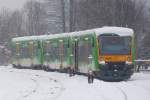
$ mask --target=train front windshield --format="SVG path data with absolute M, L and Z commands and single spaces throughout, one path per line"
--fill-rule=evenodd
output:
M 128 55 L 131 53 L 131 37 L 129 36 L 124 37 L 116 36 L 99 36 L 99 40 L 100 54 L 105 55 L 111 55 L 115 54 L 119 55 L 123 54 Z

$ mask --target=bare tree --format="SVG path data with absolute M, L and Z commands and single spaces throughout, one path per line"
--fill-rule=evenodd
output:
M 65 17 L 65 1 L 63 0 L 61 0 L 62 12 L 62 20 L 63 26 L 62 24 L 63 28 L 63 32 L 66 32 L 66 28 Z
M 137 4 L 135 0 L 76 0 L 77 3 L 74 3 L 76 1 L 70 0 L 72 1 L 71 5 L 73 6 L 69 9 L 71 9 L 73 14 L 71 14 L 71 18 L 72 18 L 76 19 L 74 23 L 77 23 L 78 29 L 76 30 L 85 29 L 98 27 L 105 26 L 117 26 L 130 27 L 136 29 L 140 29 L 135 25 L 143 23 L 144 19 L 144 16 L 142 16 L 144 12 L 144 10 L 145 4 L 143 3 Z M 73 12 L 75 8 L 75 4 L 78 6 L 76 11 L 74 12 Z M 77 13 L 76 15 L 75 17 L 75 13 Z M 71 25 L 70 27 L 72 27 Z M 73 22 L 73 19 L 72 20 Z
M 24 7 L 25 13 L 26 17 L 27 15 L 26 22 L 27 20 L 26 26 L 29 34 L 32 35 L 38 35 L 43 34 L 45 33 L 47 29 L 47 25 L 45 21 L 46 13 L 45 8 L 44 10 L 44 5 L 40 2 L 31 0 L 27 2 Z
M 9 19 L 11 15 L 11 11 L 9 9 L 5 8 L 3 8 L 0 13 L 0 41 L 4 43 L 5 41 L 9 40 L 9 34 L 8 36 L 9 30 L 8 31 L 9 28 Z
M 9 53 L 8 46 L 9 48 L 9 43 L 11 38 L 9 32 L 10 34 L 9 26 L 10 28 L 9 22 L 9 18 L 10 20 L 11 14 L 12 12 L 8 9 L 7 8 L 3 8 L 0 12 L 0 63 L 2 64 L 6 64 L 7 63 L 7 59 L 10 57 L 8 57 Z
M 15 32 L 17 35 L 17 36 L 21 36 L 23 32 L 22 29 L 23 20 L 22 13 L 18 10 L 14 11 L 13 11 L 9 19 L 9 33 L 13 36 Z
M 74 0 L 70 0 L 70 20 L 69 18 L 70 22 L 70 32 L 72 32 L 73 30 L 74 25 L 73 27 L 74 19 Z

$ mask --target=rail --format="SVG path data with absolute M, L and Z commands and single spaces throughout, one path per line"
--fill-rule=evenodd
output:
M 142 71 L 150 71 L 150 59 L 145 60 L 137 59 L 139 60 L 135 60 L 136 65 L 135 69 L 136 67 L 135 71 L 139 72 Z

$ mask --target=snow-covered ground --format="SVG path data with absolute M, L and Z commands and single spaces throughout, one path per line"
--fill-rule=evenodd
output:
M 93 84 L 88 84 L 87 81 L 87 77 L 77 75 L 73 77 L 69 77 L 69 75 L 68 74 L 53 72 L 45 72 L 41 70 L 20 69 L 15 69 L 10 66 L 0 66 L 0 100 L 150 100 L 150 73 L 135 73 L 130 80 L 121 82 L 105 82 L 101 80 L 97 80 L 95 79 Z

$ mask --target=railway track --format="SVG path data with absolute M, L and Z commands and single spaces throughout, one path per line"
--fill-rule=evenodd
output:
M 128 97 L 126 93 L 122 88 L 118 87 L 115 87 L 122 93 L 123 97 L 124 100 L 128 100 Z
M 148 88 L 144 86 L 139 84 L 133 83 L 129 82 L 131 83 L 127 82 L 129 83 L 126 82 L 124 83 L 130 85 L 134 87 L 141 88 L 149 92 L 150 94 L 150 88 Z
M 123 100 L 136 100 L 134 99 L 138 100 L 142 100 L 139 98 L 144 97 L 142 99 L 144 100 L 145 97 L 150 95 L 150 90 L 145 87 L 142 86 L 137 84 L 131 83 L 130 84 L 130 80 L 129 82 L 122 82 L 118 84 L 118 89 L 120 89 L 120 92 L 121 90 L 124 95 L 124 97 L 125 99 Z M 139 96 L 144 93 L 145 93 L 144 96 Z
M 141 78 L 140 82 L 141 81 L 146 80 L 146 78 L 148 82 L 150 79 L 147 79 L 147 78 L 149 77 L 144 77 L 145 79 L 142 80 L 142 78 L 137 75 L 138 76 L 134 78 L 130 78 L 132 79 L 128 81 L 116 82 L 105 82 L 97 80 L 96 82 L 92 84 L 91 85 L 87 84 L 83 84 L 85 89 L 85 86 L 88 91 L 95 91 L 95 93 L 91 92 L 92 96 L 96 96 L 99 95 L 99 99 L 100 98 L 103 100 L 111 100 L 115 98 L 117 98 L 117 100 L 141 100 L 141 98 L 140 94 L 146 93 L 143 95 L 142 96 L 143 99 L 145 97 L 143 100 L 148 100 L 150 99 L 146 99 L 146 97 L 149 97 L 150 93 L 150 88 L 148 88 L 144 85 L 136 83 L 134 82 L 138 82 L 137 79 L 137 78 Z M 47 82 L 56 84 L 55 86 L 51 87 L 45 87 L 49 89 L 49 91 L 47 95 L 51 95 L 49 98 L 49 99 L 54 100 L 58 99 L 62 100 L 58 97 L 62 97 L 65 96 L 66 98 L 66 95 L 64 91 L 65 87 L 63 86 L 68 87 L 68 85 L 65 86 L 65 83 L 61 84 L 62 79 L 64 79 L 66 79 L 66 75 L 65 74 L 61 80 L 61 78 L 56 78 L 59 77 L 59 74 L 52 73 L 50 74 L 46 72 L 42 71 L 33 70 L 33 71 L 26 69 L 26 70 L 10 68 L 6 69 L 7 68 L 1 68 L 0 70 L 6 71 L 11 73 L 12 72 L 18 73 L 18 75 L 22 75 L 22 74 L 26 76 L 26 75 L 31 76 L 30 79 L 34 84 L 34 86 L 31 90 L 20 97 L 19 96 L 17 100 L 33 100 L 31 99 L 27 99 L 34 96 L 33 95 L 37 94 L 41 91 L 40 88 L 40 84 L 41 79 L 46 80 L 43 82 Z M 81 88 L 80 86 L 82 82 L 78 84 L 74 84 Z M 73 78 L 69 78 L 66 80 L 70 82 L 72 79 Z M 38 99 L 41 100 L 48 100 L 46 99 Z M 73 80 L 75 79 L 72 80 L 76 82 L 77 79 Z M 80 89 L 76 89 L 79 91 L 80 91 Z M 96 85 L 95 83 L 99 83 Z M 65 89 L 68 90 L 69 88 Z M 72 96 L 76 96 L 76 93 L 75 95 Z M 115 90 L 116 92 L 116 93 L 114 92 Z M 96 95 L 94 94 L 97 93 Z M 70 83 L 72 84 L 72 82 Z M 72 89 L 72 85 L 71 86 Z

